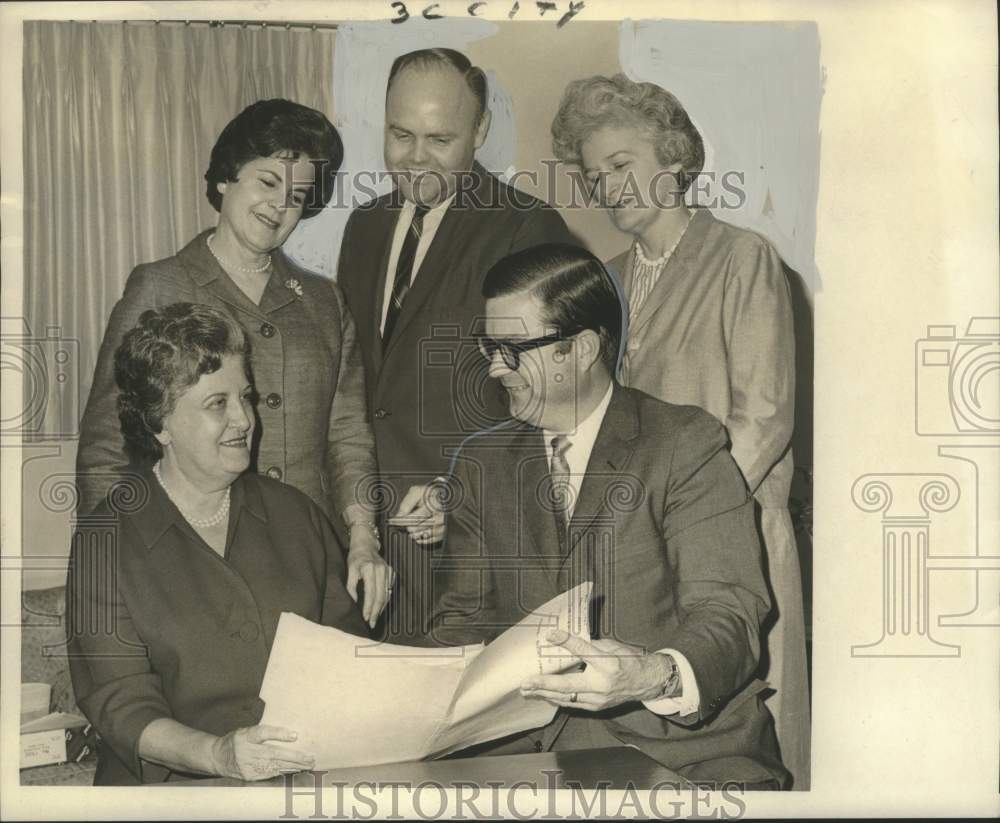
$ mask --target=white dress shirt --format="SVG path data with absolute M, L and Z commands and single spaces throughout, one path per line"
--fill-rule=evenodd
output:
M 598 406 L 570 432 L 557 432 L 543 429 L 547 455 L 551 466 L 552 452 L 551 439 L 562 434 L 571 443 L 564 454 L 570 470 L 569 480 L 572 492 L 569 498 L 567 516 L 572 517 L 593 448 L 611 400 L 614 386 L 613 381 Z M 682 714 L 687 715 L 698 710 L 700 703 L 700 696 L 693 669 L 684 655 L 674 649 L 666 648 L 658 652 L 671 655 L 677 665 L 681 684 L 681 694 L 675 697 L 669 697 L 644 702 L 646 708 L 660 715 Z
M 395 228 L 388 263 L 381 314 L 380 329 L 384 331 L 385 320 L 392 295 L 396 270 L 403 243 L 413 219 L 417 207 L 413 202 L 406 200 L 401 210 Z M 414 282 L 420 266 L 447 211 L 455 198 L 455 194 L 436 206 L 428 210 L 423 219 L 422 231 L 415 254 L 411 275 L 410 284 Z

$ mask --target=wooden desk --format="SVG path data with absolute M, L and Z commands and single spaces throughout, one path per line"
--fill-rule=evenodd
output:
M 458 784 L 500 788 L 533 787 L 540 791 L 564 788 L 651 789 L 658 785 L 684 788 L 692 786 L 680 776 L 633 748 L 623 746 L 610 748 L 411 762 L 300 773 L 292 777 L 294 787 L 314 788 L 321 779 L 323 785 L 402 784 L 407 788 L 430 782 L 449 788 Z M 272 786 L 284 784 L 284 777 L 269 780 L 249 782 L 226 778 L 167 782 L 166 786 Z

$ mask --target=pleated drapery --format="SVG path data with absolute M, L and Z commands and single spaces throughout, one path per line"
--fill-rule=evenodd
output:
M 205 196 L 204 176 L 213 144 L 226 123 L 248 104 L 260 99 L 284 97 L 322 111 L 333 120 L 332 87 L 335 32 L 327 30 L 135 23 L 29 21 L 24 24 L 25 312 L 35 338 L 56 326 L 61 337 L 78 341 L 78 362 L 69 375 L 80 391 L 49 392 L 43 429 L 48 432 L 76 432 L 107 319 L 132 267 L 170 255 L 218 218 Z

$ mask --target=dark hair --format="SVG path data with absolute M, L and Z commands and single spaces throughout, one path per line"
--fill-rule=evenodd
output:
M 162 431 L 163 421 L 173 410 L 179 396 L 203 375 L 213 373 L 221 367 L 223 356 L 241 355 L 246 373 L 250 379 L 249 341 L 240 325 L 228 314 L 204 305 L 181 302 L 169 305 L 159 310 L 147 310 L 140 317 L 136 326 L 126 333 L 115 353 L 114 362 L 115 380 L 119 390 L 118 413 L 126 450 L 133 461 L 154 462 L 162 456 L 162 448 L 154 435 Z
M 620 287 L 598 258 L 583 248 L 567 244 L 544 244 L 517 252 L 501 259 L 489 270 L 484 281 L 483 294 L 486 299 L 527 291 L 542 304 L 544 322 L 562 332 L 571 329 L 589 329 L 598 333 L 601 341 L 600 356 L 612 375 L 616 374 L 622 338 L 624 303 Z
M 336 129 L 321 112 L 285 99 L 260 100 L 248 106 L 226 125 L 213 147 L 208 169 L 205 174 L 208 200 L 217 211 L 221 211 L 222 197 L 217 184 L 236 180 L 242 167 L 252 160 L 281 153 L 295 159 L 305 153 L 313 162 L 316 173 L 313 192 L 303 208 L 302 218 L 308 218 L 318 213 L 332 197 L 335 179 L 344 157 L 343 143 Z
M 701 136 L 681 104 L 674 95 L 653 83 L 632 81 L 622 73 L 609 77 L 597 75 L 571 82 L 565 90 L 551 127 L 554 155 L 564 162 L 579 166 L 581 145 L 596 131 L 607 126 L 638 126 L 647 132 L 655 147 L 657 160 L 665 167 L 675 163 L 681 163 L 684 191 L 704 166 L 704 148 Z
M 433 68 L 450 67 L 457 71 L 464 79 L 477 102 L 478 108 L 476 122 L 480 121 L 488 106 L 488 84 L 486 76 L 482 69 L 473 65 L 469 59 L 460 52 L 447 48 L 430 48 L 410 52 L 397 57 L 391 67 L 386 89 L 387 97 L 395 77 L 403 70 L 411 67 L 424 69 Z

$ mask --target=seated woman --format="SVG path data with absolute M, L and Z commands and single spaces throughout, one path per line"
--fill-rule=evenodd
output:
M 346 589 L 344 549 L 321 508 L 302 491 L 248 470 L 254 423 L 248 340 L 230 314 L 197 304 L 179 303 L 142 313 L 137 326 L 126 333 L 115 355 L 119 420 L 132 465 L 89 519 L 82 520 L 74 537 L 67 584 L 67 624 L 71 674 L 77 701 L 101 737 L 95 785 L 126 785 L 213 774 L 251 781 L 313 766 L 310 754 L 294 748 L 295 731 L 258 725 L 264 706 L 258 695 L 281 611 L 366 636 L 366 623 Z

